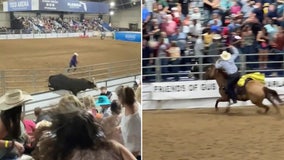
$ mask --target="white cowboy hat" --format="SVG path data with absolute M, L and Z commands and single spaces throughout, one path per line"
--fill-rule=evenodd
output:
M 229 52 L 225 51 L 224 50 L 220 56 L 222 60 L 229 60 L 231 58 L 231 54 Z
M 78 53 L 75 52 L 74 55 L 79 56 Z
M 27 94 L 29 93 L 23 92 L 24 91 L 18 89 L 14 89 L 14 90 L 7 91 L 0 99 L 0 110 L 7 110 L 11 109 L 28 101 L 33 99 L 32 98 L 31 95 Z
M 234 36 L 234 38 L 238 40 L 243 39 L 239 36 Z
M 214 34 L 213 38 L 214 40 L 218 40 L 222 38 L 220 34 Z

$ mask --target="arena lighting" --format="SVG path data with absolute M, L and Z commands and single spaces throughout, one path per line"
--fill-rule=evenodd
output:
M 110 2 L 110 7 L 114 7 L 115 6 L 115 2 Z
M 110 15 L 114 15 L 114 11 L 110 11 Z

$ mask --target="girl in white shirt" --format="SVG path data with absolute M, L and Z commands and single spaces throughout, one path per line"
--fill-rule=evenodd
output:
M 121 121 L 120 128 L 122 134 L 125 147 L 138 159 L 141 159 L 141 114 L 140 110 L 141 110 L 140 104 L 136 101 L 135 97 L 135 93 L 133 89 L 129 87 L 120 87 L 117 91 L 118 100 L 119 100 L 123 107 L 125 107 L 125 111 Z

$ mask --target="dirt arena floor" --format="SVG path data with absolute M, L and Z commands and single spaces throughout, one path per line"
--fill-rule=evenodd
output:
M 263 115 L 256 113 L 257 108 L 253 106 L 248 107 L 232 107 L 230 115 L 223 113 L 224 109 L 220 112 L 216 113 L 214 109 L 198 109 L 176 110 L 166 110 L 144 111 L 143 114 L 143 154 L 144 160 L 284 160 L 284 107 L 281 106 L 282 116 L 276 116 L 274 108 L 269 111 L 268 115 Z
M 0 40 L 0 46 L 1 50 L 0 55 L 0 71 L 5 71 L 13 69 L 27 69 L 30 71 L 37 69 L 36 77 L 37 77 L 36 84 L 33 79 L 35 73 L 26 73 L 28 71 L 6 72 L 5 84 L 5 88 L 20 88 L 30 93 L 35 93 L 49 90 L 48 89 L 47 82 L 49 75 L 59 73 L 66 73 L 66 71 L 69 66 L 69 62 L 75 51 L 79 54 L 78 60 L 79 62 L 78 67 L 80 67 L 97 64 L 119 62 L 130 60 L 137 60 L 137 66 L 140 66 L 141 62 L 141 43 L 118 41 L 108 38 L 103 40 L 94 37 L 90 38 L 83 38 L 75 37 L 73 38 L 64 38 L 38 39 Z M 115 75 L 116 77 L 139 73 L 140 67 L 131 71 L 136 73 L 130 73 L 126 69 L 118 72 L 113 70 L 111 76 Z M 96 77 L 98 81 L 108 76 L 108 69 L 98 71 L 104 73 L 96 73 L 105 75 L 103 78 L 98 76 Z M 4 92 L 2 88 L 3 85 L 1 80 L 0 87 L 0 94 Z M 118 64 L 121 65 L 127 66 L 127 64 Z
M 79 66 L 91 65 L 101 63 L 115 62 L 133 59 L 141 59 L 141 47 L 140 43 L 133 43 L 129 42 L 117 41 L 110 39 L 101 40 L 98 38 L 75 38 L 36 39 L 14 40 L 0 40 L 0 46 L 1 50 L 0 57 L 0 70 L 13 69 L 24 69 L 47 68 L 61 68 L 68 67 L 69 61 L 73 53 L 76 52 L 79 54 L 78 62 L 79 60 Z

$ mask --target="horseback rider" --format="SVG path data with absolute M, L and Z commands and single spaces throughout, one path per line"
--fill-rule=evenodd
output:
M 239 54 L 239 52 L 237 48 L 231 45 L 229 47 L 231 51 L 233 54 L 230 53 L 224 50 L 220 56 L 220 59 L 217 60 L 215 64 L 215 67 L 218 69 L 222 69 L 226 72 L 228 76 L 227 81 L 226 92 L 231 100 L 234 102 L 232 103 L 237 103 L 237 97 L 235 92 L 234 89 L 235 84 L 236 84 L 240 77 L 240 75 L 238 71 L 238 67 L 236 66 L 235 61 Z

